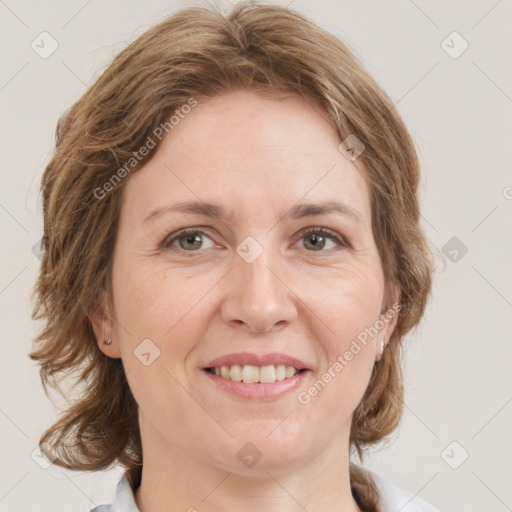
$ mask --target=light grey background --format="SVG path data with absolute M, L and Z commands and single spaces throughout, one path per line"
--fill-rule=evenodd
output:
M 295 0 L 290 4 L 345 41 L 394 100 L 415 139 L 425 171 L 421 189 L 423 224 L 430 242 L 438 249 L 434 294 L 421 327 L 409 337 L 406 365 L 406 405 L 403 421 L 393 444 L 373 453 L 364 463 L 393 484 L 418 494 L 444 511 L 512 511 L 511 431 L 511 233 L 512 185 L 511 166 L 512 54 L 510 1 L 306 1 Z M 93 474 L 64 471 L 55 465 L 43 470 L 31 457 L 42 432 L 56 418 L 56 411 L 43 392 L 37 368 L 27 357 L 36 327 L 30 319 L 29 297 L 40 263 L 32 249 L 42 234 L 41 204 L 38 191 L 41 175 L 53 149 L 56 120 L 97 78 L 118 51 L 152 25 L 179 8 L 206 2 L 132 1 L 38 1 L 0 0 L 1 73 L 0 82 L 1 128 L 1 178 L 0 219 L 2 236 L 0 273 L 1 351 L 0 429 L 1 433 L 0 512 L 88 510 L 95 504 L 111 500 L 121 469 Z M 455 30 L 470 44 L 467 50 L 454 60 L 440 44 Z M 45 60 L 30 47 L 44 30 L 58 42 L 58 49 Z M 455 236 L 467 249 L 466 255 L 453 247 L 445 245 Z M 456 35 L 443 43 L 453 52 L 462 47 Z M 470 457 L 457 469 L 450 468 L 460 462 L 466 451 Z

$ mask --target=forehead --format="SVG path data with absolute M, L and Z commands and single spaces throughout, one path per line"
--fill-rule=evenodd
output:
M 355 206 L 366 218 L 369 214 L 369 190 L 361 170 L 338 151 L 339 138 L 324 114 L 298 96 L 280 97 L 264 97 L 248 91 L 237 91 L 206 99 L 198 99 L 198 105 L 177 124 L 163 140 L 152 159 L 130 177 L 124 192 L 123 210 L 127 206 L 134 221 L 144 218 L 155 208 L 184 200 L 204 201 L 221 204 L 236 212 L 249 211 L 253 214 L 263 209 L 291 207 L 302 198 L 307 202 L 338 199 Z

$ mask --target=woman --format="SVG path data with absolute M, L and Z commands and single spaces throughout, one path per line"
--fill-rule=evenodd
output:
M 47 322 L 30 357 L 40 362 L 43 383 L 58 386 L 58 377 L 76 374 L 84 391 L 41 438 L 41 446 L 60 467 L 96 471 L 119 463 L 126 469 L 112 505 L 98 506 L 94 511 L 253 510 L 435 511 L 434 507 L 350 461 L 391 434 L 399 424 L 403 403 L 401 348 L 405 335 L 421 320 L 431 288 L 432 258 L 420 226 L 417 194 L 419 166 L 412 140 L 390 100 L 342 43 L 295 11 L 270 5 L 241 3 L 227 16 L 200 7 L 183 10 L 146 32 L 116 57 L 110 67 L 58 123 L 56 151 L 43 176 L 44 252 L 33 317 Z

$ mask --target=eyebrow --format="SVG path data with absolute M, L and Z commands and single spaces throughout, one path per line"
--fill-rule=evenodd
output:
M 235 215 L 233 210 L 226 210 L 222 206 L 211 203 L 200 201 L 190 201 L 177 203 L 173 205 L 163 207 L 159 207 L 151 211 L 143 220 L 144 225 L 152 223 L 159 218 L 167 214 L 177 212 L 200 215 L 215 218 L 222 220 L 227 218 L 231 218 Z M 350 217 L 354 220 L 363 225 L 365 224 L 363 217 L 360 212 L 348 204 L 341 201 L 325 201 L 318 203 L 301 203 L 291 208 L 289 212 L 283 214 L 280 218 L 285 217 L 289 217 L 293 219 L 299 219 L 312 216 L 333 213 L 338 213 Z

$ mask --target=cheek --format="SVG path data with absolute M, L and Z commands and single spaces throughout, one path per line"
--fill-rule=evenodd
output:
M 165 403 L 170 417 L 186 417 L 187 411 L 182 408 L 182 404 L 187 403 L 187 395 L 176 381 L 184 382 L 183 363 L 201 335 L 204 323 L 198 322 L 201 309 L 197 307 L 199 299 L 206 293 L 210 280 L 190 279 L 186 270 L 164 268 L 159 264 L 143 264 L 135 258 L 128 264 L 120 263 L 114 272 L 113 278 L 117 320 L 117 334 L 120 340 L 121 355 L 128 382 L 138 405 L 151 417 L 162 413 L 162 404 Z M 149 354 L 144 360 L 144 354 Z
M 127 265 L 119 265 L 118 271 L 114 273 L 114 292 L 116 296 L 117 332 L 123 364 L 136 394 L 138 389 L 144 389 L 151 394 L 151 388 L 156 385 L 168 389 L 174 389 L 177 385 L 171 374 L 182 380 L 186 371 L 195 364 L 191 355 L 210 324 L 215 311 L 211 304 L 211 299 L 214 295 L 213 291 L 220 278 L 218 274 L 207 269 L 192 272 L 190 268 L 171 267 L 161 260 L 154 263 L 133 258 Z M 154 360 L 149 367 L 142 366 L 140 357 L 149 352 L 145 359 Z M 156 372 L 155 368 L 160 368 L 160 373 Z
M 306 276 L 303 281 L 301 296 L 314 315 L 310 312 L 311 323 L 317 326 L 314 337 L 317 342 L 317 355 L 322 364 L 317 377 L 321 380 L 311 392 L 311 399 L 328 408 L 335 404 L 337 413 L 343 416 L 356 407 L 365 391 L 374 365 L 375 355 L 374 326 L 379 317 L 383 292 L 383 277 L 379 271 L 380 267 L 348 265 L 335 271 L 331 269 L 325 270 L 314 279 L 317 284 L 314 288 L 306 286 L 312 282 Z
M 327 268 L 322 270 L 314 275 L 303 275 L 300 281 L 302 283 L 299 295 L 325 325 L 326 339 L 333 350 L 341 350 L 364 329 L 374 324 L 379 316 L 383 294 L 383 278 L 379 267 L 368 265 L 360 265 L 348 264 L 335 269 Z
M 126 322 L 126 330 L 130 332 L 130 337 L 138 336 L 149 337 L 153 336 L 157 340 L 162 340 L 170 335 L 170 330 L 181 328 L 186 325 L 186 313 L 191 310 L 205 292 L 208 285 L 208 279 L 192 278 L 184 269 L 175 269 L 161 268 L 162 264 L 153 264 L 146 262 L 141 262 L 135 257 L 132 263 L 125 265 L 119 265 L 119 271 L 114 273 L 114 286 L 116 297 L 116 310 L 120 320 Z

